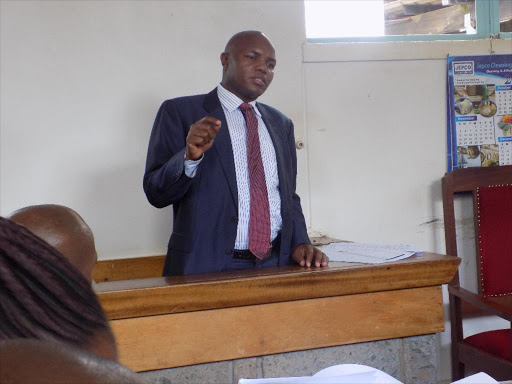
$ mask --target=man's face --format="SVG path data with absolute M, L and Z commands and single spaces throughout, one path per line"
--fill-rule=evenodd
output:
M 233 93 L 246 102 L 254 101 L 264 93 L 272 81 L 274 74 L 273 72 L 276 64 L 275 52 L 273 47 L 269 41 L 262 35 L 255 34 L 243 36 L 237 40 L 230 51 L 222 53 L 221 57 L 221 61 L 223 68 L 223 75 L 222 84 L 225 88 Z

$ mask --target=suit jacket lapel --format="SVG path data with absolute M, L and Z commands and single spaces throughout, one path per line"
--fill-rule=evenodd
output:
M 217 95 L 217 90 L 216 88 L 208 94 L 205 99 L 204 106 L 205 110 L 213 117 L 218 119 L 222 122 L 221 127 L 214 141 L 213 147 L 217 153 L 222 167 L 230 188 L 236 207 L 238 207 L 238 196 L 235 171 L 233 150 L 226 119 L 221 105 Z
M 289 172 L 285 172 L 285 167 L 287 163 L 285 154 L 288 150 L 288 140 L 285 136 L 285 130 L 281 123 L 273 117 L 273 113 L 268 110 L 265 105 L 257 104 L 257 106 L 262 115 L 263 120 L 269 133 L 275 149 L 279 182 L 279 192 L 281 200 L 281 213 L 283 225 L 281 232 L 283 244 L 290 244 L 293 231 L 293 225 L 289 224 L 293 222 L 293 206 L 290 198 L 292 186 L 291 184 L 292 176 Z M 280 250 L 281 257 L 287 257 L 281 261 L 288 260 L 290 249 L 282 246 Z
M 261 114 L 263 120 L 272 140 L 276 155 L 277 166 L 278 170 L 278 174 L 280 189 L 281 198 L 283 201 L 283 194 L 286 184 L 284 178 L 283 168 L 284 160 L 284 145 L 282 137 L 282 127 L 277 124 L 272 117 L 267 111 L 265 107 L 259 103 L 257 103 L 257 107 Z

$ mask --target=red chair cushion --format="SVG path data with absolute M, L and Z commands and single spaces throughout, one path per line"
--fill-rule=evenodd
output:
M 464 341 L 469 344 L 475 347 L 485 351 L 493 355 L 501 357 L 510 361 L 512 356 L 511 349 L 511 329 L 502 329 L 500 330 L 496 330 L 484 332 L 465 338 Z
M 508 294 L 512 293 L 512 185 L 497 185 L 499 186 L 480 187 L 477 191 L 477 204 L 479 225 L 478 232 L 479 236 L 480 270 L 481 287 L 483 296 L 495 296 Z

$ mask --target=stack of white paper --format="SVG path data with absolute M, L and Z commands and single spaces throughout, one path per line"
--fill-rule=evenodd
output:
M 391 376 L 379 370 L 367 366 L 355 364 L 343 364 L 330 367 L 322 370 L 312 376 L 276 378 L 258 379 L 240 379 L 238 384 L 327 384 L 403 384 Z
M 400 245 L 384 244 L 360 243 L 351 243 L 341 242 L 339 243 L 332 243 L 322 248 L 322 251 L 328 256 L 330 261 L 339 261 L 359 263 L 376 264 L 395 261 L 412 256 L 412 255 L 421 251 L 410 245 L 398 244 Z
M 452 383 L 450 384 L 494 384 L 499 382 L 497 381 L 490 376 L 483 372 L 482 372 L 475 374 L 462 379 Z
M 352 364 L 343 364 L 330 367 L 320 371 L 312 376 L 275 378 L 255 379 L 240 379 L 238 384 L 403 384 L 391 376 L 379 370 L 364 365 Z M 499 382 L 482 372 L 468 377 L 451 384 L 495 384 Z

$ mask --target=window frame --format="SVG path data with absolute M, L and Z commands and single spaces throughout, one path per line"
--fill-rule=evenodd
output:
M 432 34 L 410 35 L 393 35 L 369 37 L 343 37 L 321 38 L 307 38 L 307 43 L 328 43 L 351 42 L 380 42 L 403 41 L 428 41 L 451 40 L 480 40 L 489 38 L 508 39 L 512 39 L 512 32 L 500 32 L 500 25 L 499 21 L 500 15 L 500 0 L 475 0 L 475 14 L 477 30 L 476 34 Z

